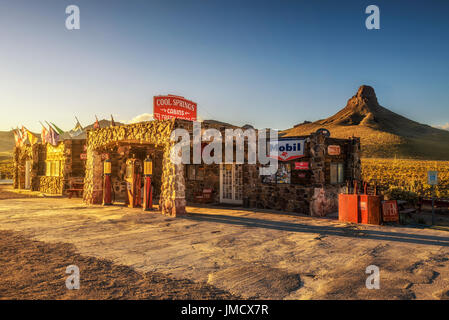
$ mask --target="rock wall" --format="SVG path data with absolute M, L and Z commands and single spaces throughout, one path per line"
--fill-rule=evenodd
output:
M 305 178 L 298 183 L 283 184 L 275 183 L 264 183 L 259 173 L 259 165 L 245 165 L 243 175 L 243 188 L 244 198 L 248 198 L 250 207 L 271 209 L 301 213 L 316 216 L 324 216 L 338 211 L 338 194 L 345 189 L 347 181 L 360 180 L 361 175 L 360 152 L 360 142 L 359 138 L 343 139 L 332 139 L 320 134 L 313 134 L 306 138 L 304 156 L 289 163 L 293 167 L 295 161 L 308 162 L 310 170 L 303 170 Z M 331 185 L 330 176 L 330 171 L 331 163 L 344 163 L 344 182 Z M 328 155 L 328 145 L 339 145 L 342 152 L 338 155 Z
M 64 178 L 62 177 L 42 176 L 38 176 L 40 177 L 37 177 L 38 186 L 37 190 L 38 190 L 43 193 L 52 194 L 63 194 L 64 186 Z
M 163 151 L 161 182 L 161 188 L 159 204 L 162 213 L 172 216 L 181 215 L 185 213 L 185 191 L 184 168 L 183 164 L 176 165 L 170 161 L 170 151 L 175 142 L 170 142 L 170 137 L 172 130 L 176 127 L 176 123 L 181 123 L 182 127 L 182 121 L 171 119 L 169 120 L 145 122 L 134 124 L 104 128 L 87 131 L 87 150 L 86 173 L 84 184 L 84 201 L 89 204 L 98 204 L 102 203 L 102 181 L 103 167 L 101 159 L 101 152 L 111 152 L 111 146 L 119 143 L 123 144 L 130 143 L 150 144 Z
M 45 144 L 37 143 L 32 146 L 15 147 L 14 152 L 14 188 L 25 189 L 25 175 L 26 161 L 31 161 L 31 190 L 51 194 L 63 194 L 65 189 L 69 187 L 69 180 L 71 176 L 73 160 L 72 155 L 72 140 L 65 140 L 54 146 L 50 144 Z M 59 161 L 59 170 L 57 176 L 46 176 L 46 161 Z
M 38 151 L 36 144 L 31 146 L 14 147 L 14 154 L 13 158 L 14 162 L 13 167 L 13 187 L 16 189 L 25 189 L 25 176 L 26 162 L 31 160 L 31 173 L 30 171 L 31 179 L 31 189 L 34 190 L 35 189 L 37 173 L 37 157 Z

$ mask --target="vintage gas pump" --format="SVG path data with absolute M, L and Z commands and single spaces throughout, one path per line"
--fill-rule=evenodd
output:
M 112 196 L 111 198 L 112 190 L 111 175 L 112 171 L 111 160 L 107 158 L 104 162 L 104 175 L 103 196 L 103 205 L 112 205 Z
M 152 161 L 148 155 L 147 157 L 144 161 L 144 177 L 145 175 L 144 188 L 143 209 L 144 211 L 148 211 L 153 209 L 152 204 L 152 187 L 151 183 L 152 171 Z
M 128 206 L 132 208 L 137 207 L 141 207 L 142 203 L 141 194 L 141 180 L 142 164 L 140 160 L 133 157 L 133 158 L 127 160 L 126 165 L 126 175 L 125 180 L 127 184 L 127 190 L 129 202 Z

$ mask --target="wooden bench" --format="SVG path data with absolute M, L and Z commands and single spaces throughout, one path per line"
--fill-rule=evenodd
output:
M 202 192 L 199 192 L 195 193 L 195 202 L 200 203 L 212 203 L 213 201 L 213 196 L 212 198 L 213 193 L 213 189 L 209 188 L 205 188 Z
M 449 199 L 443 199 L 435 198 L 434 203 L 434 207 L 437 208 L 445 208 L 449 209 Z M 430 198 L 419 198 L 418 203 L 418 208 L 420 213 L 423 205 L 427 205 L 431 206 L 432 204 L 432 199 Z

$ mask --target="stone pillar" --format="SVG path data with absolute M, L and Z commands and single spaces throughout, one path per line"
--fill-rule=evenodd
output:
M 324 187 L 325 181 L 326 183 L 325 176 L 325 152 L 326 148 L 325 143 L 325 136 L 320 134 L 312 134 L 310 138 L 310 146 L 309 144 L 311 154 L 310 165 L 312 172 L 312 184 L 318 184 Z
M 175 217 L 186 214 L 185 205 L 186 207 L 185 192 L 184 164 L 175 164 L 171 161 L 170 156 L 171 145 L 165 146 L 163 161 L 162 160 L 163 167 L 161 187 L 161 192 L 159 204 L 160 209 L 163 214 Z
M 361 169 L 360 150 L 361 152 L 360 143 L 360 139 L 358 138 L 352 138 L 350 144 L 350 148 L 351 150 L 349 158 L 348 164 L 350 167 L 351 177 L 352 179 L 360 181 L 362 179 L 361 174 Z
M 102 178 L 103 170 L 101 158 L 101 154 L 93 149 L 89 146 L 87 150 L 86 168 L 85 172 L 84 187 L 83 199 L 85 203 L 90 204 L 102 204 L 103 188 L 103 183 Z

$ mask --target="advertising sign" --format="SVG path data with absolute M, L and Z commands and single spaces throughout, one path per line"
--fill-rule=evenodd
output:
M 388 222 L 395 222 L 399 221 L 399 215 L 397 201 L 395 200 L 389 200 L 387 201 L 383 201 L 382 203 L 382 207 L 383 221 Z
M 270 158 L 276 158 L 281 161 L 287 161 L 303 157 L 304 155 L 304 147 L 305 139 L 289 139 L 285 138 L 287 139 L 282 139 L 271 141 L 269 146 L 270 154 Z M 275 155 L 276 149 L 278 153 L 276 157 L 276 153 Z
M 438 185 L 438 172 L 436 171 L 428 171 L 428 184 L 431 185 Z
M 154 96 L 153 105 L 153 112 L 155 120 L 164 120 L 168 119 L 175 118 L 193 121 L 197 121 L 197 103 L 191 101 L 179 96 L 171 95 L 167 95 L 163 96 Z
M 328 148 L 328 155 L 340 155 L 341 153 L 341 147 L 338 145 L 329 145 Z
M 295 166 L 294 169 L 297 170 L 309 170 L 309 162 L 295 162 Z

